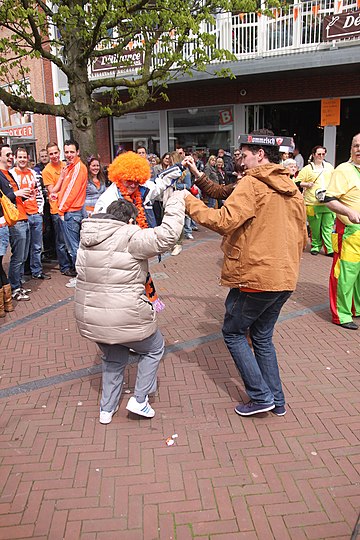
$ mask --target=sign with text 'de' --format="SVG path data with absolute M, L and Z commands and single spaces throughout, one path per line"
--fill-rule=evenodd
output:
M 321 100 L 321 123 L 320 121 L 321 126 L 330 126 L 328 125 L 336 126 L 340 124 L 340 98 L 326 98 Z
M 347 38 L 355 38 L 360 36 L 360 11 L 354 11 L 352 12 L 340 13 L 333 15 L 324 16 L 323 27 L 323 41 L 329 41 Z

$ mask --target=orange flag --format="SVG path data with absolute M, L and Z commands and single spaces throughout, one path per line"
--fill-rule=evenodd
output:
M 319 5 L 314 5 L 312 8 L 312 12 L 314 16 L 315 17 L 316 17 L 319 11 L 320 7 Z
M 294 7 L 293 14 L 294 21 L 296 21 L 298 17 L 299 13 L 299 9 L 298 7 Z

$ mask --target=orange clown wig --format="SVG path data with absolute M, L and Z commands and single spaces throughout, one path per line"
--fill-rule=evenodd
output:
M 108 167 L 108 176 L 109 180 L 117 185 L 121 184 L 125 181 L 135 181 L 143 185 L 151 176 L 150 165 L 146 159 L 131 151 L 128 152 L 121 154 L 117 157 L 114 160 Z

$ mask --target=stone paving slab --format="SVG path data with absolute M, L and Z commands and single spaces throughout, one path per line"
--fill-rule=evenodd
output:
M 32 282 L 31 302 L 22 302 L 0 324 L 1 363 L 0 398 L 0 470 L 1 474 L 0 539 L 109 540 L 262 540 L 349 539 L 358 517 L 360 504 L 359 332 L 350 332 L 331 324 L 328 310 L 327 283 L 331 262 L 328 258 L 304 253 L 298 289 L 285 306 L 274 334 L 288 406 L 288 415 L 280 418 L 268 413 L 255 418 L 240 418 L 233 411 L 235 405 L 246 397 L 240 378 L 220 335 L 227 290 L 217 285 L 222 261 L 219 236 L 201 229 L 178 257 L 165 256 L 161 262 L 151 262 L 157 288 L 167 307 L 160 317 L 160 326 L 166 339 L 167 351 L 159 372 L 159 390 L 152 400 L 156 413 L 154 420 L 139 419 L 125 410 L 128 394 L 124 393 L 117 413 L 108 427 L 98 423 L 100 383 L 100 357 L 95 345 L 79 336 L 73 317 L 72 290 L 65 287 L 67 279 L 51 266 L 52 280 L 40 284 Z M 136 369 L 129 367 L 125 389 L 133 390 Z M 177 433 L 174 446 L 166 446 L 166 438 Z

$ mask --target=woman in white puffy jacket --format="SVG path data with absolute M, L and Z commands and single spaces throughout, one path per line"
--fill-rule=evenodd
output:
M 145 292 L 145 284 L 148 271 L 148 259 L 173 247 L 181 233 L 184 220 L 184 192 L 176 192 L 168 199 L 162 223 L 159 227 L 142 229 L 135 223 L 138 211 L 133 204 L 123 199 L 112 202 L 104 214 L 96 214 L 82 222 L 81 239 L 76 261 L 77 277 L 75 296 L 75 315 L 81 335 L 97 343 L 103 354 L 103 370 L 102 393 L 100 405 L 100 423 L 107 424 L 111 422 L 113 414 L 117 411 L 123 383 L 124 370 L 129 361 L 129 350 L 135 351 L 138 356 L 138 368 L 134 396 L 130 398 L 126 408 L 133 413 L 150 418 L 156 414 L 149 403 L 148 395 L 156 390 L 158 366 L 164 352 L 164 340 L 157 326 L 156 313 L 151 302 Z

